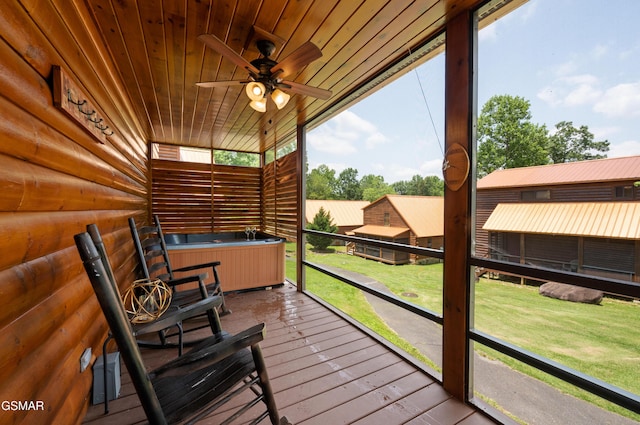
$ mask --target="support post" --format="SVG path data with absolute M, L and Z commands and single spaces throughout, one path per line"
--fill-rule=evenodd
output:
M 472 186 L 470 179 L 474 178 L 474 165 L 470 169 L 469 177 L 460 185 L 445 185 L 444 217 L 443 328 L 443 386 L 447 391 L 460 400 L 467 401 L 470 384 L 470 371 L 468 333 L 468 328 L 470 321 L 470 259 L 472 224 L 471 210 Z M 465 150 L 472 164 L 475 160 L 473 145 L 473 121 L 474 109 L 473 96 L 474 36 L 472 16 L 471 11 L 465 11 L 449 20 L 446 27 L 445 98 L 445 152 L 460 146 Z
M 305 236 L 303 232 L 305 225 L 305 207 L 306 189 L 305 191 L 306 181 L 305 177 L 306 127 L 298 124 L 296 133 L 297 139 L 297 149 L 296 153 L 297 169 L 297 194 L 298 212 L 297 217 L 296 258 L 296 270 L 297 288 L 298 292 L 302 292 L 305 288 L 305 269 L 302 263 L 305 251 Z

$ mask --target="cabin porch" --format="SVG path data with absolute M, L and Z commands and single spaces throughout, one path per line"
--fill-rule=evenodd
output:
M 267 322 L 268 335 L 264 345 L 282 413 L 295 423 L 314 420 L 350 422 L 341 409 L 361 407 L 386 396 L 384 380 L 375 390 L 343 396 L 372 376 L 383 378 L 391 367 L 379 360 L 388 355 L 404 365 L 392 352 L 371 359 L 378 373 L 335 385 L 343 369 L 325 369 L 354 354 L 385 349 L 305 295 L 305 269 L 318 268 L 304 261 L 304 222 L 306 133 L 405 72 L 446 50 L 445 142 L 446 159 L 475 162 L 474 120 L 475 58 L 477 29 L 527 2 L 522 0 L 294 1 L 256 1 L 14 0 L 0 10 L 0 183 L 4 189 L 0 202 L 0 296 L 0 401 L 29 401 L 45 405 L 45 412 L 0 410 L 0 423 L 28 424 L 79 423 L 92 417 L 103 406 L 88 407 L 92 381 L 91 370 L 78 367 L 85 352 L 92 349 L 91 364 L 101 353 L 101 345 L 108 330 L 73 244 L 73 235 L 96 222 L 103 236 L 121 287 L 138 277 L 127 219 L 147 225 L 155 213 L 173 230 L 197 232 L 240 231 L 247 226 L 297 242 L 297 291 L 290 286 L 275 291 L 248 293 L 229 298 L 235 313 L 222 321 L 231 332 L 263 320 Z M 411 247 L 412 253 L 443 259 L 442 312 L 425 316 L 442 326 L 442 386 L 415 368 L 406 371 L 420 378 L 416 396 L 420 398 L 418 415 L 481 423 L 487 420 L 462 405 L 472 403 L 471 345 L 478 342 L 549 372 L 549 364 L 473 329 L 472 267 L 477 267 L 589 287 L 640 299 L 640 286 L 472 257 L 472 197 L 475 174 L 454 175 L 445 193 L 445 250 Z M 325 56 L 300 72 L 295 81 L 334 91 L 329 101 L 296 94 L 282 111 L 271 104 L 265 115 L 254 111 L 239 87 L 205 90 L 195 85 L 200 80 L 246 79 L 246 72 L 196 40 L 200 33 L 217 33 L 248 61 L 259 55 L 250 49 L 255 25 L 279 34 L 284 44 L 279 61 L 309 40 L 319 44 Z M 260 166 L 252 168 L 210 163 L 191 167 L 152 156 L 155 144 L 245 153 L 258 155 Z M 601 387 L 561 369 L 556 373 L 639 413 L 640 397 Z M 300 335 L 302 327 L 333 321 L 358 336 L 344 346 L 321 327 Z M 95 418 L 102 423 L 136 420 L 133 414 L 117 414 L 136 398 L 128 395 L 113 403 L 111 416 Z M 325 363 L 312 349 L 321 343 L 349 353 Z M 329 403 L 349 402 L 326 412 L 313 411 L 324 397 L 338 393 Z M 73 85 L 65 92 L 54 84 L 55 70 L 63 71 Z M 283 305 L 297 305 L 294 319 L 264 308 Z M 55 104 L 63 98 L 76 103 L 79 120 Z M 329 383 L 308 393 L 304 384 L 297 387 L 289 379 Z M 385 249 L 410 249 L 382 241 L 352 240 Z M 148 351 L 150 365 L 173 352 Z M 315 362 L 285 374 L 282 365 L 287 366 L 310 360 Z M 423 392 L 443 394 L 443 402 L 435 405 Z M 393 415 L 400 415 L 401 401 L 387 405 Z M 366 350 L 352 346 L 357 340 L 372 343 Z M 295 146 L 287 155 L 277 156 L 278 149 Z M 316 345 L 303 345 L 305 336 Z M 338 365 L 355 374 L 351 365 Z M 306 375 L 317 367 L 319 376 Z
M 225 301 L 234 313 L 221 317 L 224 330 L 233 334 L 262 321 L 267 325 L 267 336 L 261 344 L 281 417 L 285 415 L 292 424 L 336 424 L 347 423 L 380 424 L 423 423 L 479 425 L 494 423 L 480 412 L 454 398 L 416 362 L 408 360 L 366 333 L 358 326 L 335 312 L 313 297 L 298 291 L 292 283 L 270 289 L 228 294 Z M 90 425 L 123 425 L 143 423 L 147 420 L 123 365 L 121 396 L 109 403 L 109 413 L 105 416 L 103 404 L 91 405 L 83 423 Z M 176 350 L 143 349 L 143 357 L 149 368 L 176 356 Z M 203 424 L 217 424 L 221 418 L 213 413 Z

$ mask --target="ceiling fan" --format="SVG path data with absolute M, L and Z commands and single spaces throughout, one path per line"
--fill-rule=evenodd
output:
M 250 106 L 258 112 L 266 112 L 267 95 L 271 96 L 278 109 L 282 109 L 287 103 L 290 97 L 287 92 L 313 97 L 325 100 L 331 96 L 331 91 L 294 82 L 283 79 L 322 56 L 321 50 L 311 42 L 306 42 L 279 63 L 269 58 L 275 52 L 275 44 L 270 40 L 259 40 L 255 43 L 262 56 L 250 62 L 234 51 L 221 40 L 211 34 L 203 34 L 197 37 L 209 47 L 231 61 L 237 66 L 247 70 L 249 74 L 249 80 L 235 80 L 204 82 L 197 82 L 197 86 L 210 88 L 237 85 L 246 85 L 247 96 L 251 99 Z

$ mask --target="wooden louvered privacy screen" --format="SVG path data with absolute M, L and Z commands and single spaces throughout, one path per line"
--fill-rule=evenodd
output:
M 264 232 L 284 237 L 291 240 L 295 239 L 297 202 L 295 152 L 266 165 L 264 169 L 249 167 L 204 164 L 155 159 L 151 161 L 152 171 L 152 214 L 158 214 L 166 233 L 215 233 L 233 231 L 243 231 L 248 226 L 255 226 Z
M 262 228 L 265 232 L 287 238 L 290 242 L 296 240 L 297 215 L 300 211 L 298 207 L 296 169 L 296 153 L 292 152 L 266 165 L 262 171 Z

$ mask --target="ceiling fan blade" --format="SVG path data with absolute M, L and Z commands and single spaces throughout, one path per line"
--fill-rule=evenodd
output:
M 201 82 L 197 82 L 196 85 L 200 87 L 206 88 L 225 87 L 245 84 L 249 82 L 249 80 L 245 81 L 235 80 L 229 80 L 227 81 L 221 81 Z
M 271 69 L 271 73 L 281 73 L 277 76 L 281 78 L 291 74 L 299 70 L 310 63 L 322 57 L 322 53 L 318 47 L 311 42 L 308 41 L 299 47 L 289 55 L 277 64 Z
M 211 34 L 201 34 L 197 38 L 209 47 L 234 63 L 235 65 L 254 73 L 259 73 L 259 70 L 248 61 L 225 44 L 222 40 Z
M 286 91 L 307 96 L 311 96 L 319 99 L 326 100 L 330 98 L 333 92 L 323 89 L 289 81 L 283 81 L 277 85 Z

